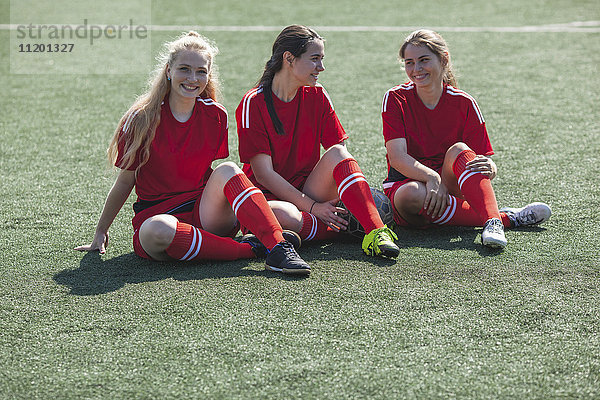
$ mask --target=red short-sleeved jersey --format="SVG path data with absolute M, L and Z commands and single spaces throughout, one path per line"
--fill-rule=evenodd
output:
M 334 110 L 331 100 L 323 87 L 319 85 L 313 87 L 305 86 L 299 88 L 293 100 L 286 104 L 276 96 L 272 96 L 275 110 L 284 127 L 285 135 L 280 135 L 276 132 L 267 109 L 262 87 L 254 88 L 246 93 L 236 111 L 237 130 L 239 138 L 239 157 L 244 164 L 243 170 L 253 183 L 264 191 L 268 191 L 257 182 L 250 165 L 251 158 L 258 154 L 266 154 L 272 157 L 274 170 L 295 187 L 300 190 L 320 158 L 320 144 L 326 149 L 347 139 L 347 136 Z
M 465 142 L 475 153 L 483 155 L 492 155 L 493 151 L 487 132 L 483 116 L 474 98 L 465 92 L 448 85 L 444 85 L 442 95 L 434 110 L 429 110 L 418 97 L 415 85 L 411 82 L 393 87 L 384 94 L 382 107 L 383 133 L 385 142 L 398 138 L 405 138 L 407 143 L 407 152 L 419 162 L 437 171 L 441 168 L 444 160 L 445 154 L 449 147 L 458 142 Z M 402 180 L 407 178 L 390 166 L 388 158 L 388 176 L 384 183 Z
M 150 156 L 148 162 L 141 167 L 136 178 L 136 192 L 140 200 L 152 201 L 168 199 L 179 194 L 199 190 L 205 185 L 212 171 L 211 165 L 214 160 L 228 157 L 228 124 L 227 113 L 224 107 L 211 99 L 205 99 L 197 98 L 192 116 L 185 122 L 180 122 L 175 119 L 170 109 L 168 100 L 164 101 L 161 108 L 161 119 L 150 149 Z M 119 167 L 124 151 L 124 143 L 120 140 L 118 157 L 115 165 Z M 126 132 L 130 124 L 131 116 L 124 124 L 122 132 Z M 135 170 L 140 163 L 135 162 L 128 170 Z

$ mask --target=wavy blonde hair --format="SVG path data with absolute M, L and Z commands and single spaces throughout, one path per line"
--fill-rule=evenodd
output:
M 425 29 L 421 29 L 413 32 L 407 36 L 400 48 L 399 53 L 399 59 L 403 62 L 405 58 L 405 50 L 409 44 L 418 47 L 427 47 L 431 52 L 435 54 L 444 65 L 443 82 L 452 86 L 457 87 L 457 81 L 453 69 L 450 56 L 449 48 L 446 42 L 440 34 L 434 31 Z
M 136 169 L 136 173 L 148 161 L 150 154 L 150 147 L 155 135 L 156 129 L 160 123 L 161 105 L 170 93 L 170 82 L 167 78 L 166 73 L 168 66 L 173 64 L 181 52 L 185 50 L 194 50 L 209 56 L 209 74 L 207 86 L 200 95 L 201 98 L 210 98 L 218 101 L 220 97 L 220 86 L 217 69 L 213 62 L 214 58 L 218 53 L 218 48 L 208 39 L 194 31 L 182 34 L 174 40 L 163 45 L 163 50 L 157 57 L 157 65 L 148 83 L 148 89 L 144 94 L 140 95 L 120 120 L 107 151 L 109 162 L 113 165 L 117 162 L 119 146 L 122 143 L 124 150 L 118 168 L 127 169 L 136 161 L 136 155 L 140 154 L 140 163 Z

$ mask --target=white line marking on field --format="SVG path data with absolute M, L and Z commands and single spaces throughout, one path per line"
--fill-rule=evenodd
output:
M 540 33 L 562 32 L 573 33 L 596 33 L 600 32 L 600 21 L 574 21 L 569 23 L 555 24 L 533 25 L 506 27 L 428 27 L 431 29 L 442 32 L 498 32 L 521 33 L 539 32 Z M 251 26 L 225 25 L 221 26 L 183 25 L 150 25 L 146 27 L 152 31 L 160 31 L 173 32 L 194 30 L 203 31 L 246 32 L 278 32 L 284 27 L 280 26 L 255 25 Z M 409 32 L 424 27 L 410 26 L 312 26 L 316 31 L 342 32 Z M 0 30 L 16 30 L 19 26 L 27 28 L 30 25 L 6 24 L 0 24 Z M 74 28 L 81 25 L 65 24 L 43 24 L 47 26 L 52 25 L 60 27 L 67 26 Z M 34 29 L 42 25 L 34 24 Z M 108 25 L 96 25 L 103 28 Z

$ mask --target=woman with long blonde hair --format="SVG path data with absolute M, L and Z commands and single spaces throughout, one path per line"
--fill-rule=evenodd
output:
M 261 191 L 252 184 L 237 165 L 227 161 L 212 169 L 212 161 L 228 157 L 228 116 L 223 106 L 216 101 L 219 93 L 219 84 L 214 59 L 219 50 L 210 41 L 195 32 L 191 31 L 166 44 L 148 91 L 137 99 L 119 122 L 108 151 L 109 159 L 119 170 L 118 176 L 108 195 L 91 244 L 77 247 L 81 251 L 99 251 L 103 254 L 108 243 L 108 229 L 134 187 L 138 198 L 134 205 L 133 229 L 133 249 L 138 256 L 155 260 L 189 260 L 212 259 L 228 260 L 265 256 L 267 269 L 284 273 L 306 275 L 310 273 L 310 268 L 297 254 L 294 247 L 301 243 L 297 234 L 282 230 Z M 239 242 L 231 239 L 238 231 L 241 223 L 254 234 L 246 235 Z
M 536 202 L 521 208 L 507 208 L 499 210 L 491 183 L 497 172 L 497 167 L 490 157 L 493 153 L 481 110 L 473 97 L 458 88 L 447 43 L 438 33 L 430 30 L 418 30 L 411 33 L 400 46 L 399 57 L 410 81 L 393 87 L 384 94 L 382 107 L 383 131 L 387 153 L 388 175 L 383 185 L 386 194 L 393 202 L 395 223 L 404 226 L 428 226 L 445 225 L 483 226 L 482 244 L 495 248 L 503 248 L 507 244 L 504 227 L 527 226 L 542 223 L 550 217 L 551 211 L 547 204 Z

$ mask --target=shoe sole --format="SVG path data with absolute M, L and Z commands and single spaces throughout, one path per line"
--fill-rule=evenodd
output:
M 381 252 L 378 256 L 382 256 L 390 258 L 397 258 L 399 254 L 399 248 L 387 247 L 380 248 Z
M 482 244 L 487 247 L 498 249 L 502 249 L 506 247 L 507 243 L 506 241 L 501 241 L 490 239 L 488 239 L 484 241 L 482 239 Z
M 397 258 L 399 254 L 399 250 L 383 250 L 382 253 L 383 256 L 391 258 Z
M 369 253 L 363 250 L 363 253 L 368 256 L 382 257 L 389 258 L 397 258 L 399 254 L 399 249 L 398 251 L 392 250 L 382 250 L 380 254 Z
M 271 266 L 267 264 L 265 264 L 265 268 L 270 271 L 282 273 L 288 275 L 309 275 L 311 271 L 310 269 L 291 269 L 279 268 Z
M 399 248 L 389 247 L 381 247 L 379 248 L 380 252 L 379 254 L 372 253 L 372 254 L 365 252 L 364 253 L 368 255 L 384 257 L 391 258 L 397 258 L 400 252 Z

